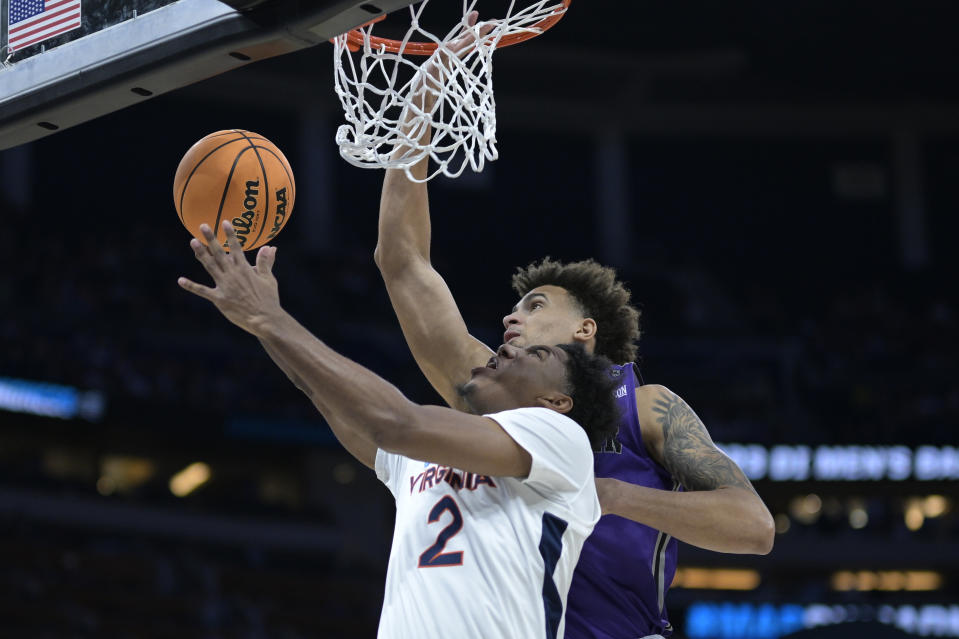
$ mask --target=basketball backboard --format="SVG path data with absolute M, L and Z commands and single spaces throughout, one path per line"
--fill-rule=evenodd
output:
M 234 0 L 225 3 L 216 0 L 0 0 L 3 15 L 0 48 L 0 150 L 16 146 L 126 107 L 147 99 L 250 63 L 319 44 L 380 15 L 412 4 L 411 0 Z M 283 86 L 277 86 L 276 101 L 283 101 Z

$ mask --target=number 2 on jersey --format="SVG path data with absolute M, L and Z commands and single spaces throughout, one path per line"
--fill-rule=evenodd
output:
M 456 502 L 451 496 L 446 495 L 437 502 L 429 513 L 428 524 L 436 523 L 445 511 L 449 511 L 453 518 L 452 522 L 442 529 L 439 533 L 434 544 L 425 550 L 419 557 L 418 567 L 442 567 L 462 565 L 463 551 L 444 553 L 442 552 L 448 541 L 462 529 L 463 519 Z

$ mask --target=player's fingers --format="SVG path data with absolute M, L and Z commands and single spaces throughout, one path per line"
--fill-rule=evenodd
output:
M 242 247 L 232 225 L 229 221 L 224 220 L 221 225 L 223 231 L 226 237 L 228 246 L 230 250 L 230 257 L 233 261 L 238 263 L 241 262 L 247 263 L 243 253 Z
M 465 58 L 476 46 L 478 37 L 472 28 L 476 25 L 478 18 L 478 11 L 474 10 L 467 14 L 466 23 L 462 33 L 445 47 L 440 47 L 426 65 L 426 80 L 432 88 L 439 90 L 439 86 L 442 82 L 441 78 L 444 74 L 443 68 L 447 73 L 454 64 L 453 60 Z M 483 25 L 480 30 L 480 38 L 485 36 L 492 30 L 493 26 Z
M 486 36 L 490 34 L 498 25 L 494 22 L 487 22 L 480 27 L 479 33 L 481 38 Z
M 220 269 L 206 245 L 195 238 L 190 240 L 190 245 L 193 250 L 195 256 L 198 260 L 211 275 L 216 275 Z
M 462 59 L 474 48 L 477 40 L 476 36 L 473 31 L 469 31 L 469 32 L 460 37 L 459 39 L 450 45 L 450 51 L 458 58 Z
M 477 43 L 491 33 L 496 26 L 496 22 L 488 22 L 481 24 L 478 33 L 471 28 L 477 24 L 478 12 L 473 11 L 468 18 L 468 22 L 469 29 L 450 45 L 450 50 L 460 58 L 467 56 L 476 47 Z
M 211 227 L 205 223 L 200 225 L 200 231 L 206 241 L 207 250 L 220 268 L 224 266 L 227 258 L 225 252 L 216 239 L 215 233 Z
M 258 273 L 262 275 L 271 274 L 275 261 L 276 247 L 264 246 L 259 249 L 256 258 L 256 268 Z
M 478 12 L 474 10 L 469 13 L 466 18 L 466 26 L 463 30 L 463 33 L 449 43 L 448 48 L 451 52 L 459 54 L 462 50 L 475 41 L 475 36 L 471 28 L 476 24 L 478 17 Z
M 177 281 L 179 286 L 187 291 L 211 301 L 214 301 L 216 293 L 214 289 L 194 282 L 185 277 L 179 277 Z

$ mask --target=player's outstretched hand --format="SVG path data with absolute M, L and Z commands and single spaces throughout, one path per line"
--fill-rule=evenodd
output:
M 211 301 L 228 320 L 247 331 L 258 336 L 264 327 L 283 312 L 280 306 L 277 281 L 272 273 L 276 252 L 276 247 L 264 246 L 258 250 L 255 266 L 248 263 L 231 223 L 225 220 L 222 225 L 230 252 L 226 252 L 216 240 L 212 229 L 204 223 L 199 229 L 206 240 L 206 245 L 194 238 L 190 243 L 196 257 L 213 279 L 215 284 L 213 288 L 196 283 L 184 277 L 178 278 L 178 284 L 186 290 Z

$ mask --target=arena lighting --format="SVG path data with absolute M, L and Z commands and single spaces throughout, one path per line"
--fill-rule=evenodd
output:
M 202 462 L 195 462 L 186 467 L 182 470 L 171 477 L 169 484 L 170 491 L 177 497 L 184 497 L 190 494 L 210 479 L 211 473 L 209 466 Z
M 926 518 L 936 518 L 948 512 L 951 506 L 950 500 L 941 495 L 928 495 L 923 502 L 923 513 Z
M 959 447 L 923 445 L 913 449 L 906 446 L 880 446 L 860 445 L 836 446 L 780 445 L 769 447 L 758 444 L 727 443 L 719 445 L 743 470 L 751 480 L 790 481 L 900 481 L 908 480 L 929 481 L 959 480 Z
M 865 528 L 869 521 L 868 511 L 865 502 L 859 498 L 852 498 L 847 503 L 847 516 L 850 527 L 857 530 Z
M 776 639 L 800 630 L 858 621 L 867 621 L 883 623 L 912 634 L 941 637 L 959 637 L 959 603 L 928 603 L 921 605 L 874 605 L 811 603 L 813 604 L 701 601 L 694 602 L 687 608 L 684 628 L 688 639 Z
M 775 529 L 777 534 L 784 534 L 789 531 L 791 524 L 789 516 L 783 513 L 778 513 L 774 518 L 775 525 Z
M 868 523 L 868 514 L 864 507 L 860 506 L 856 506 L 849 510 L 848 517 L 850 527 L 857 530 L 865 527 Z
M 906 579 L 906 584 L 904 590 L 911 591 L 922 591 L 937 590 L 942 587 L 943 581 L 941 574 L 930 571 L 908 571 L 905 573 Z
M 761 581 L 760 574 L 756 570 L 740 569 L 724 569 L 684 567 L 677 569 L 671 588 L 723 590 L 752 590 L 758 587 Z
M 925 516 L 923 512 L 921 499 L 913 498 L 908 501 L 904 513 L 905 524 L 910 531 L 917 531 L 924 525 Z
M 793 498 L 790 502 L 789 507 L 791 516 L 802 524 L 811 524 L 818 520 L 822 509 L 822 500 L 818 495 L 812 494 L 804 496 L 798 496 Z
M 101 393 L 94 391 L 84 392 L 72 387 L 20 379 L 0 377 L 0 409 L 20 413 L 63 419 L 83 418 L 89 421 L 99 420 L 103 415 L 105 408 L 105 399 Z
M 943 584 L 943 578 L 941 574 L 933 571 L 918 571 L 839 571 L 833 574 L 830 580 L 832 589 L 838 591 L 932 591 L 941 589 Z
M 96 484 L 98 492 L 102 495 L 106 496 L 116 492 L 125 493 L 132 491 L 150 479 L 155 473 L 155 465 L 151 460 L 134 456 L 114 455 L 105 455 L 102 459 L 100 465 L 100 477 Z
M 103 496 L 109 496 L 113 494 L 117 491 L 117 484 L 111 477 L 103 476 L 96 481 L 96 488 L 98 493 Z

